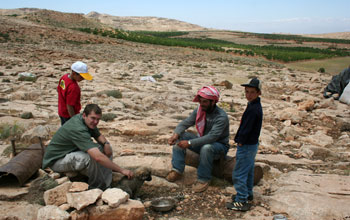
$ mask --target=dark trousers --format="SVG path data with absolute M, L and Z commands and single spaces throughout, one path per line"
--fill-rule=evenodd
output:
M 61 122 L 61 126 L 71 118 L 67 118 L 60 116 Z

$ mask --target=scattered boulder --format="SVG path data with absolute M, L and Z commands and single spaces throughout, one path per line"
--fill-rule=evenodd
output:
M 23 119 L 28 119 L 33 118 L 33 116 L 32 112 L 25 112 L 23 113 L 19 116 Z
M 88 207 L 89 219 L 90 220 L 140 220 L 144 217 L 145 208 L 141 201 L 135 200 L 133 200 L 129 199 L 126 203 L 122 204 L 117 208 L 113 208 L 108 206 L 108 205 Z
M 87 183 L 83 182 L 73 182 L 69 190 L 69 192 L 82 192 L 88 190 L 88 186 L 89 187 Z
M 299 110 L 311 111 L 313 110 L 315 105 L 315 101 L 313 100 L 305 100 L 307 101 L 303 101 L 299 103 L 298 104 L 298 110 L 301 111 Z
M 91 190 L 80 192 L 68 193 L 66 194 L 67 198 L 67 201 L 70 206 L 70 207 L 74 207 L 75 209 L 80 210 L 86 207 L 91 204 L 95 203 L 101 196 L 103 192 L 102 190 L 98 189 L 91 189 Z
M 62 210 L 56 206 L 52 205 L 47 205 L 49 206 L 45 206 L 39 209 L 37 217 L 37 220 L 46 220 L 50 219 L 61 220 L 69 220 L 70 216 L 71 215 L 67 212 Z
M 110 188 L 106 190 L 105 190 L 102 195 L 102 200 L 106 203 L 111 207 L 115 208 L 119 206 L 121 204 L 126 202 L 129 198 L 129 194 L 122 190 L 118 188 Z
M 66 182 L 52 189 L 45 191 L 44 196 L 44 200 L 46 205 L 52 205 L 59 206 L 67 202 L 67 198 L 66 195 L 70 188 L 72 184 L 71 182 Z
M 311 171 L 299 170 L 283 174 L 272 186 L 272 191 L 271 196 L 268 196 L 270 209 L 275 213 L 288 213 L 291 219 L 343 219 L 350 215 L 349 208 L 349 193 L 346 189 L 350 189 L 350 177 L 331 174 L 315 174 Z
M 18 76 L 19 76 L 18 80 L 21 81 L 26 81 L 35 82 L 37 79 L 36 75 L 32 73 L 26 72 L 21 72 L 23 73 L 19 73 Z
M 321 147 L 309 145 L 305 145 L 300 148 L 300 153 L 302 153 L 306 158 L 313 159 L 320 159 L 324 161 L 331 158 L 335 158 L 337 157 L 336 153 L 335 153 L 328 149 L 324 147 Z

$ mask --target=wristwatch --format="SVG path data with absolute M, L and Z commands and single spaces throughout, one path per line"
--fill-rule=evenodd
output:
M 189 139 L 188 141 L 188 145 L 192 146 L 191 145 L 191 143 Z
M 105 146 L 107 144 L 111 144 L 107 141 L 105 142 L 104 142 L 103 146 Z

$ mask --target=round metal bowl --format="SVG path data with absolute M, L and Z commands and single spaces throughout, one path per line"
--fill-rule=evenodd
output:
M 151 201 L 151 206 L 153 210 L 161 212 L 166 212 L 171 210 L 175 207 L 175 203 L 176 203 L 174 199 L 170 198 L 159 198 Z

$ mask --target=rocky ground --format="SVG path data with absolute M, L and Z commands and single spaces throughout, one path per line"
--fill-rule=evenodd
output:
M 0 124 L 2 128 L 15 125 L 19 128 L 16 136 L 18 144 L 27 145 L 38 140 L 34 137 L 39 133 L 48 142 L 60 124 L 57 114 L 57 83 L 62 74 L 69 72 L 70 65 L 79 59 L 87 63 L 94 80 L 81 82 L 82 104 L 95 103 L 101 106 L 105 114 L 109 113 L 109 120 L 100 122 L 101 131 L 113 145 L 114 162 L 126 168 L 145 166 L 152 168 L 153 180 L 144 184 L 140 197 L 146 208 L 145 219 L 272 219 L 273 215 L 280 213 L 291 219 L 350 219 L 350 111 L 349 106 L 332 99 L 323 99 L 322 91 L 332 78 L 329 74 L 314 72 L 302 72 L 259 58 L 236 57 L 229 54 L 206 51 L 139 44 L 116 40 L 112 40 L 64 29 L 48 27 L 9 17 L 0 17 L 0 32 L 9 34 L 0 36 L 1 47 L 0 54 Z M 164 178 L 171 167 L 171 148 L 166 143 L 176 125 L 196 107 L 192 100 L 198 89 L 205 85 L 215 85 L 221 93 L 220 105 L 229 115 L 232 140 L 238 127 L 246 102 L 241 84 L 254 76 L 259 77 L 263 81 L 262 100 L 264 119 L 259 150 L 256 161 L 264 167 L 264 177 L 254 189 L 254 205 L 251 211 L 243 213 L 226 210 L 224 205 L 235 191 L 230 184 L 219 179 L 214 179 L 208 191 L 202 194 L 194 194 L 190 188 L 196 178 L 196 169 L 187 166 L 184 179 L 175 184 L 166 182 Z M 39 205 L 26 201 L 27 187 L 16 188 L 0 187 L 0 213 L 1 219 L 35 219 Z M 158 213 L 149 208 L 149 201 L 160 196 L 174 196 L 180 194 L 185 195 L 175 209 L 166 213 Z M 0 166 L 9 161 L 10 137 L 0 141 Z M 30 72 L 38 78 L 35 82 L 18 80 L 21 72 Z M 118 90 L 123 96 L 116 98 L 107 95 L 109 90 Z M 33 116 L 26 120 L 22 114 L 30 112 Z M 140 79 L 151 75 L 155 82 Z M 236 154 L 233 146 L 228 153 L 232 156 Z M 232 83 L 232 87 L 226 81 Z

